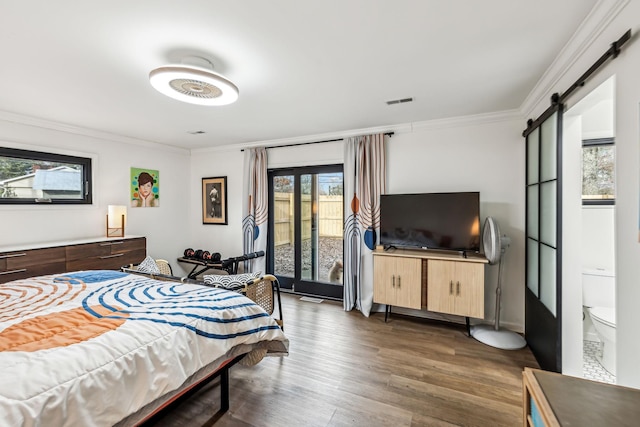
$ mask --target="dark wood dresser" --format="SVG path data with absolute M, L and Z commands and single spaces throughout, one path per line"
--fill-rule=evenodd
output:
M 121 238 L 98 238 L 24 245 L 24 247 L 0 247 L 0 284 L 13 280 L 42 275 L 61 273 L 70 271 L 99 269 L 116 270 L 124 265 L 139 263 L 146 257 L 146 238 L 138 236 L 128 236 Z

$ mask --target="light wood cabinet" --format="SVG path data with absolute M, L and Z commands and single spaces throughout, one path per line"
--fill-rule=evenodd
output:
M 395 306 L 417 309 L 421 309 L 423 304 L 422 297 L 422 260 L 413 258 L 391 257 L 376 259 L 374 266 L 374 301 L 380 303 Z
M 106 238 L 88 239 L 72 242 L 55 242 L 39 245 L 26 245 L 23 249 L 17 248 L 0 248 L 0 283 L 36 276 L 61 273 L 71 271 L 97 269 L 118 269 L 124 265 L 138 263 L 146 257 L 146 237 L 126 237 L 120 239 Z
M 484 318 L 484 264 L 455 261 L 429 260 L 428 265 L 427 310 L 477 318 Z
M 486 258 L 476 255 L 465 258 L 461 255 L 426 251 L 395 249 L 385 251 L 378 247 L 374 253 L 374 303 L 420 310 L 425 308 L 430 311 L 467 317 L 484 318 L 484 266 L 487 262 Z

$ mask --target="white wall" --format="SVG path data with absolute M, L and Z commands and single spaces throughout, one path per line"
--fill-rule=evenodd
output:
M 640 285 L 638 281 L 640 274 L 640 245 L 638 240 L 640 175 L 640 137 L 639 122 L 640 86 L 638 82 L 638 70 L 640 66 L 640 44 L 637 39 L 637 34 L 640 30 L 640 1 L 619 2 L 624 7 L 611 20 L 610 24 L 600 32 L 592 44 L 588 46 L 583 54 L 575 59 L 569 69 L 549 91 L 549 95 L 555 92 L 562 93 L 610 47 L 611 43 L 631 28 L 633 36 L 615 60 L 610 61 L 569 100 L 570 104 L 576 102 L 611 76 L 616 75 L 615 100 L 615 116 L 617 193 L 616 198 L 615 222 L 617 301 L 617 382 L 622 385 L 640 388 L 640 371 L 637 364 L 640 347 L 637 330 L 640 325 Z M 531 117 L 539 114 L 548 107 L 548 96 L 535 107 Z
M 583 243 L 582 250 L 583 254 L 582 261 L 582 266 L 587 269 L 603 269 L 611 271 L 615 271 L 615 243 L 614 239 L 615 235 L 614 223 L 615 219 L 615 206 L 607 205 L 605 206 L 584 206 L 582 209 L 582 239 Z
M 175 266 L 175 260 L 189 240 L 189 194 L 184 191 L 190 165 L 190 155 L 188 151 L 145 142 L 127 143 L 94 132 L 91 136 L 80 134 L 78 129 L 57 130 L 44 128 L 50 124 L 23 125 L 0 117 L 0 145 L 7 147 L 59 153 L 92 158 L 93 174 L 93 205 L 62 206 L 32 205 L 12 206 L 0 205 L 0 246 L 18 246 L 22 244 L 105 236 L 107 205 L 112 204 L 130 205 L 130 167 L 136 167 L 160 170 L 160 206 L 156 208 L 128 208 L 126 234 L 147 236 L 148 254 L 156 258 L 166 258 Z

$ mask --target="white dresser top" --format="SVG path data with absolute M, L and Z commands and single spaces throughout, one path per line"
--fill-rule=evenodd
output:
M 116 241 L 126 239 L 131 239 L 145 237 L 143 236 L 126 235 L 123 237 L 96 237 L 61 241 L 41 242 L 29 243 L 21 245 L 0 246 L 0 252 L 10 252 L 28 250 L 46 248 L 65 246 L 81 244 L 102 242 L 109 241 Z

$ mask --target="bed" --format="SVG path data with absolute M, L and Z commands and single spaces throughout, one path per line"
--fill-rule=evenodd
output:
M 164 281 L 125 272 L 96 270 L 37 277 L 0 284 L 0 420 L 10 426 L 91 426 L 136 425 L 183 391 L 213 374 L 223 372 L 245 354 L 252 356 L 288 354 L 288 341 L 274 319 L 244 295 L 222 289 L 187 283 Z

